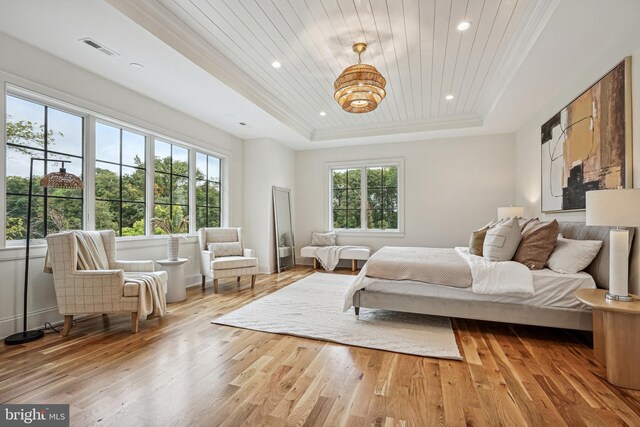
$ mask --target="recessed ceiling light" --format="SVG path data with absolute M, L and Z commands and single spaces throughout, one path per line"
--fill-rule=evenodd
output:
M 448 100 L 453 100 L 454 98 L 455 97 L 451 94 L 449 94 L 445 96 L 445 99 Z
M 320 116 L 326 116 L 327 113 L 324 111 L 320 111 Z
M 132 67 L 137 69 L 141 69 L 145 67 L 141 64 L 139 63 L 133 62 L 129 64 Z
M 277 68 L 276 69 L 281 67 L 281 63 L 277 61 L 273 61 L 275 62 L 271 62 L 273 63 L 271 64 L 273 68 Z
M 471 22 L 467 21 L 463 21 L 458 24 L 457 29 L 460 31 L 465 31 L 469 29 L 471 25 Z

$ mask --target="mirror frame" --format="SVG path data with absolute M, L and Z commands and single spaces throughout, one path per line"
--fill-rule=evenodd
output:
M 290 189 L 281 187 L 273 186 L 272 189 L 272 193 L 274 217 L 275 241 L 275 250 L 277 265 L 277 273 L 283 271 L 287 268 L 292 268 L 296 266 L 295 257 L 295 243 L 292 220 L 291 209 L 291 202 Z M 276 199 L 277 192 L 286 193 L 288 204 L 291 240 L 292 255 L 291 253 L 292 262 L 292 266 L 281 266 L 281 262 L 279 254 L 279 237 L 280 233 L 278 223 L 278 211 Z

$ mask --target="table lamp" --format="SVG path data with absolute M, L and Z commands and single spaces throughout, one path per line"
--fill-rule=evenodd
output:
M 630 227 L 640 226 L 640 189 L 614 189 L 610 190 L 599 190 L 586 192 L 586 226 L 614 226 L 619 227 L 623 226 Z M 629 231 L 617 228 L 610 231 L 610 282 L 609 291 L 606 295 L 606 299 L 618 301 L 633 301 L 628 292 L 629 262 Z
M 524 216 L 524 207 L 518 207 L 511 206 L 507 207 L 497 207 L 497 219 L 514 218 L 512 217 L 521 218 Z

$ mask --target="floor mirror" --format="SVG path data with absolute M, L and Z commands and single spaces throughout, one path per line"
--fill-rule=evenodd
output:
M 291 213 L 291 198 L 289 189 L 273 186 L 273 193 L 274 216 L 275 234 L 275 248 L 277 263 L 277 271 L 280 272 L 295 266 L 295 249 Z

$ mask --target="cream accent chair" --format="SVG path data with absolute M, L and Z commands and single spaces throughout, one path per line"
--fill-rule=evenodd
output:
M 126 282 L 124 272 L 154 272 L 154 261 L 120 261 L 115 259 L 115 232 L 111 230 L 90 232 L 97 233 L 101 236 L 107 257 L 104 264 L 109 266 L 109 270 L 77 270 L 77 242 L 73 231 L 64 232 L 53 234 L 47 236 L 48 254 L 50 264 L 53 271 L 55 292 L 60 313 L 64 315 L 64 324 L 62 336 L 67 336 L 72 326 L 74 315 L 96 313 L 130 312 L 132 333 L 138 333 L 138 306 L 139 284 Z M 166 293 L 168 275 L 165 271 L 160 271 L 153 273 L 159 276 L 163 284 L 163 289 Z
M 251 275 L 251 288 L 255 287 L 256 276 L 258 273 L 258 260 L 255 256 L 255 250 L 244 248 L 242 237 L 242 228 L 202 228 L 198 230 L 201 253 L 201 260 L 200 265 L 202 277 L 202 287 L 204 290 L 206 278 L 213 277 L 214 294 L 218 292 L 218 280 L 222 278 L 237 277 L 237 282 L 239 285 L 241 276 L 246 275 Z M 243 256 L 234 256 L 216 257 L 208 248 L 208 243 L 227 243 L 230 242 L 240 242 L 243 252 Z

